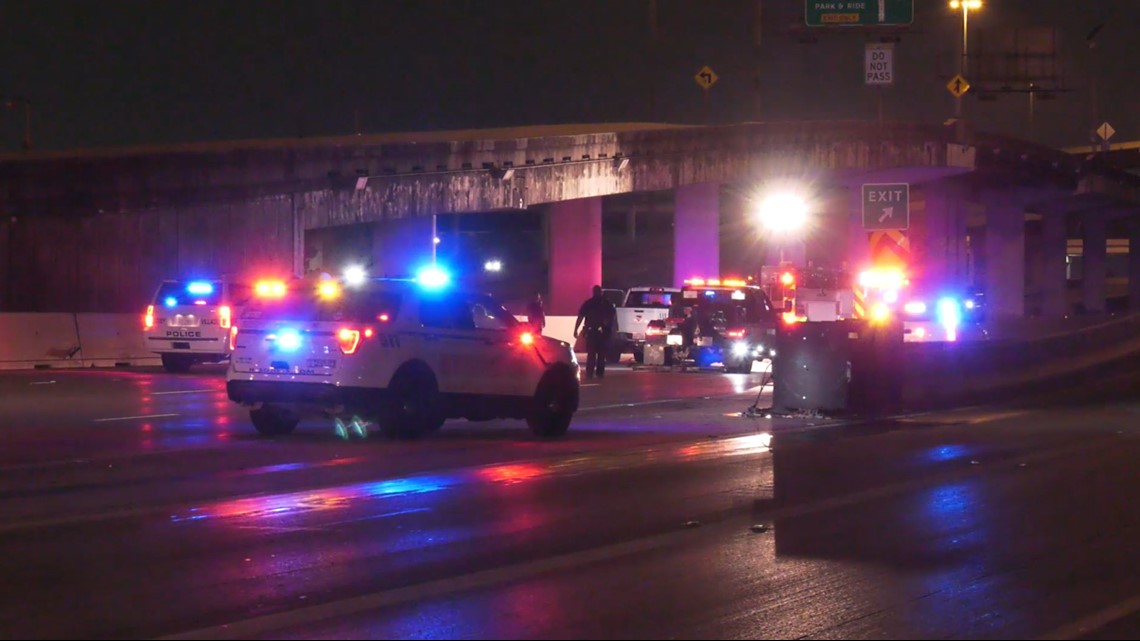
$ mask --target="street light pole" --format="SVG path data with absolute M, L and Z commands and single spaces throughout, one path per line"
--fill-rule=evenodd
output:
M 949 7 L 954 10 L 962 10 L 961 55 L 959 65 L 959 74 L 962 78 L 966 78 L 968 63 L 968 35 L 969 13 L 970 9 L 980 9 L 982 5 L 982 0 L 950 0 Z M 955 120 L 959 143 L 965 143 L 965 132 L 963 94 L 958 94 L 955 99 Z

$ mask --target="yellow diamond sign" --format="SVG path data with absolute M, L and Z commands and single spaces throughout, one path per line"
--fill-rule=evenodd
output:
M 961 74 L 957 74 L 954 78 L 952 78 L 946 86 L 949 91 L 955 98 L 959 98 L 969 90 L 970 85 L 966 79 Z
M 707 90 L 718 81 L 718 77 L 709 66 L 706 65 L 696 74 L 695 79 L 698 85 Z

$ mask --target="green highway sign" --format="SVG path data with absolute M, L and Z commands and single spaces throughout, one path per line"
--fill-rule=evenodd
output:
M 887 183 L 883 184 L 862 184 L 862 210 L 863 226 L 865 231 L 905 230 L 909 228 L 909 183 Z
M 913 0 L 805 0 L 805 21 L 808 27 L 862 27 L 910 25 L 914 20 Z

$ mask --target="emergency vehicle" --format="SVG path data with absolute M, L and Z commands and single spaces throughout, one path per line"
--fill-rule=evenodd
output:
M 722 365 L 727 372 L 742 373 L 751 372 L 754 361 L 769 358 L 773 355 L 775 329 L 779 319 L 779 312 L 763 289 L 742 279 L 714 279 L 695 278 L 686 280 L 675 300 L 669 320 L 652 322 L 647 330 L 647 340 L 652 344 L 665 343 L 669 362 L 676 359 L 693 361 L 699 367 Z
M 644 363 L 644 350 L 646 343 L 646 331 L 651 321 L 667 319 L 679 293 L 681 288 L 652 286 L 636 286 L 628 290 L 622 304 L 616 308 L 617 320 L 617 329 L 610 361 L 616 363 L 620 361 L 620 356 L 624 353 L 632 353 L 636 363 Z
M 759 283 L 779 310 L 785 322 L 820 322 L 841 320 L 854 317 L 854 294 L 850 277 L 845 271 L 815 267 L 799 268 L 787 263 L 774 266 L 762 266 Z
M 231 330 L 233 350 L 227 376 L 227 395 L 233 401 L 249 407 L 252 424 L 263 436 L 293 432 L 302 416 L 350 417 L 377 422 L 388 435 L 411 439 L 439 429 L 448 417 L 478 421 L 506 418 L 525 419 L 531 430 L 544 438 L 564 435 L 579 404 L 579 366 L 569 343 L 535 334 L 490 296 L 453 286 L 443 272 L 427 269 L 414 279 L 365 279 L 356 283 L 327 278 L 258 285 L 259 295 L 252 300 Z
M 224 280 L 166 280 L 159 285 L 151 302 L 147 307 L 143 319 L 144 338 L 150 350 L 160 355 L 163 366 L 168 372 L 187 372 L 195 363 L 222 362 L 228 358 L 230 351 L 230 331 L 234 320 L 251 295 L 250 285 Z
M 892 320 L 903 323 L 904 342 L 952 342 L 967 338 L 977 338 L 985 335 L 979 324 L 984 320 L 984 298 L 980 292 L 961 287 L 944 285 L 921 278 L 911 278 L 900 269 L 891 268 L 865 270 L 858 277 L 857 294 L 865 310 L 865 317 L 872 322 L 884 322 Z

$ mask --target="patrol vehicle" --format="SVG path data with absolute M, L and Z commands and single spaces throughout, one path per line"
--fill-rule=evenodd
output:
M 143 322 L 146 343 L 152 352 L 159 353 L 164 368 L 170 372 L 187 372 L 195 363 L 220 362 L 228 358 L 230 351 L 229 337 L 233 322 L 242 307 L 252 295 L 250 285 L 226 280 L 166 280 L 159 285 L 152 301 L 145 311 Z
M 275 286 L 270 296 L 256 296 L 232 329 L 233 352 L 227 375 L 227 395 L 233 401 L 249 407 L 252 424 L 263 436 L 291 433 L 303 416 L 354 417 L 377 422 L 383 431 L 394 437 L 413 438 L 439 429 L 448 417 L 478 421 L 506 418 L 522 418 L 539 437 L 564 435 L 579 404 L 579 366 L 570 344 L 533 333 L 490 296 L 451 286 L 440 272 L 425 272 L 416 279 L 368 279 L 355 285 L 340 280 L 301 280 Z

